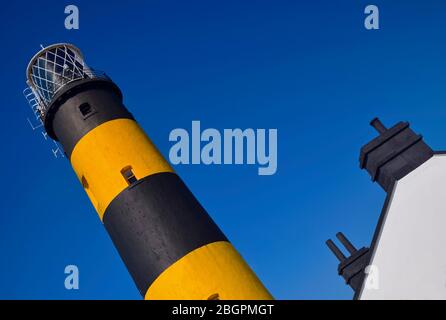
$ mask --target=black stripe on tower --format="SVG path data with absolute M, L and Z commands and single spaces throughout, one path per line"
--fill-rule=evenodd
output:
M 218 241 L 228 241 L 225 236 L 182 181 L 175 173 L 165 172 L 148 176 L 136 182 L 124 190 L 110 203 L 105 212 L 103 220 L 105 226 L 137 286 L 143 297 L 154 280 L 168 267 L 188 253 L 204 245 Z
M 44 122 L 46 130 L 50 136 L 61 143 L 68 158 L 70 158 L 73 150 L 78 141 L 91 130 L 105 122 L 116 119 L 124 118 L 133 119 L 132 115 L 122 103 L 122 94 L 118 87 L 111 81 L 104 79 L 83 79 L 85 80 L 76 81 L 63 87 L 62 91 L 56 95 L 44 116 Z

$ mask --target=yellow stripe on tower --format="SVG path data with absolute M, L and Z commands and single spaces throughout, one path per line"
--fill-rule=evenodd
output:
M 226 241 L 218 241 L 203 246 L 194 250 L 178 260 L 165 270 L 161 274 L 151 285 L 148 289 L 145 295 L 145 299 L 156 300 L 165 300 L 169 299 L 180 300 L 202 299 L 241 300 L 267 300 L 274 299 L 240 255 L 230 243 Z
M 173 170 L 137 123 L 130 119 L 116 119 L 104 123 L 93 129 L 80 139 L 74 148 L 71 157 L 71 163 L 77 175 L 102 221 L 105 210 L 112 200 L 122 191 L 130 185 L 123 176 L 120 170 L 130 167 L 137 180 L 159 172 L 173 172 Z

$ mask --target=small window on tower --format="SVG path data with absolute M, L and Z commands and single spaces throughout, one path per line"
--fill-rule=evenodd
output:
M 88 183 L 85 177 L 83 176 L 82 175 L 81 182 L 84 189 L 88 189 L 89 187 Z
M 219 294 L 217 293 L 214 294 L 210 296 L 209 296 L 207 300 L 220 300 Z
M 93 204 L 95 208 L 98 208 L 98 203 L 90 187 L 88 182 L 84 176 L 82 176 L 81 181 L 83 187 Z
M 137 182 L 137 179 L 132 170 L 132 168 L 131 166 L 127 166 L 121 170 L 121 173 L 129 185 L 133 184 L 133 183 Z
M 82 115 L 85 117 L 89 115 L 93 112 L 93 109 L 90 104 L 86 103 L 84 103 L 79 106 L 79 109 Z

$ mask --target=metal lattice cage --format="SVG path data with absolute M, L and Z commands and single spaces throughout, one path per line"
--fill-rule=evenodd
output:
M 36 114 L 42 115 L 58 91 L 67 84 L 73 81 L 89 78 L 108 78 L 104 73 L 95 71 L 88 67 L 84 61 L 83 56 L 79 49 L 70 44 L 63 43 L 52 45 L 42 49 L 32 58 L 27 67 L 27 83 L 29 88 L 25 94 L 29 102 L 30 89 L 32 93 L 33 105 L 30 104 Z

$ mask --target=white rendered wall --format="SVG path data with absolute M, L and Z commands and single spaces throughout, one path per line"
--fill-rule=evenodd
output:
M 387 208 L 385 219 L 372 256 L 370 273 L 365 281 L 359 297 L 361 299 L 446 299 L 446 155 L 435 155 L 415 170 L 397 182 Z

